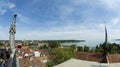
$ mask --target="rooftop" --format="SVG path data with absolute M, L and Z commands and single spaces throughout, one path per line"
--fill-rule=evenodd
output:
M 101 63 L 105 61 L 106 59 L 105 60 L 102 54 L 103 53 L 93 52 L 77 52 L 76 54 L 77 58 L 81 60 L 92 61 Z M 107 55 L 109 62 L 110 63 L 120 63 L 120 54 L 108 54 L 108 57 Z
M 119 67 L 120 65 L 120 63 L 110 63 L 112 64 L 104 63 L 100 63 L 89 61 L 80 60 L 76 59 L 71 59 L 67 61 L 60 64 L 53 66 L 56 67 Z

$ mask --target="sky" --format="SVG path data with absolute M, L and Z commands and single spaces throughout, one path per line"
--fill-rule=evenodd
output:
M 116 39 L 120 39 L 120 0 L 0 0 L 0 40 L 10 39 L 9 38 L 9 30 L 11 23 L 13 19 L 13 15 L 16 14 L 17 14 L 16 26 L 16 33 L 15 38 L 21 40 L 56 40 L 67 39 L 86 40 L 99 41 L 104 40 L 104 24 L 106 24 L 108 32 L 108 36 L 109 40 Z

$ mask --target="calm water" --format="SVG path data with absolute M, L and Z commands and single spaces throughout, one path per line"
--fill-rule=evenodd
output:
M 103 43 L 105 42 L 103 41 L 88 41 L 86 40 L 85 42 L 81 42 L 73 43 L 72 42 L 66 43 L 60 43 L 63 45 L 69 45 L 76 44 L 78 46 L 86 46 L 84 45 L 91 47 L 97 47 L 95 46 Z M 115 43 L 120 44 L 120 41 L 109 40 L 111 41 L 108 42 L 113 43 Z

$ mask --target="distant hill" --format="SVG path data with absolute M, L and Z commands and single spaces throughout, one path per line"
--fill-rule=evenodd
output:
M 85 42 L 85 40 L 24 40 L 25 41 L 28 42 L 46 42 L 44 43 L 55 42 L 63 43 L 68 42 Z M 9 42 L 9 40 L 0 40 L 0 42 Z M 23 42 L 23 41 L 23 40 L 15 40 L 15 42 Z
M 120 39 L 113 39 L 116 41 L 120 41 Z

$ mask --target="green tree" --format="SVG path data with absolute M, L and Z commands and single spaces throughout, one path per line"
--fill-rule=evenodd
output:
M 119 51 L 120 48 L 120 45 L 115 43 L 107 43 L 107 51 L 111 54 L 116 54 L 120 53 L 120 49 Z M 98 46 L 97 45 L 95 51 L 98 52 L 105 52 L 106 49 L 104 44 L 105 43 L 101 44 Z
M 2 43 L 0 43 L 0 46 L 4 46 L 4 44 Z
M 103 47 L 101 43 L 99 46 L 97 44 L 95 51 L 98 52 L 103 52 Z
M 76 44 L 72 44 L 71 47 L 73 50 L 73 51 L 77 51 L 77 47 Z
M 72 48 L 55 48 L 53 49 L 52 50 L 52 55 L 56 56 L 55 57 L 55 59 L 53 60 L 55 64 L 58 64 L 63 62 L 71 58 L 75 58 L 76 57 L 74 52 Z
M 50 48 L 56 48 L 60 47 L 60 44 L 57 42 L 50 42 L 49 45 Z
M 116 44 L 112 44 L 114 45 L 111 45 L 109 51 L 110 49 L 109 53 L 112 54 L 118 54 L 119 52 L 118 46 Z
M 84 51 L 87 52 L 89 51 L 89 47 L 88 46 L 84 46 Z
M 78 51 L 84 51 L 84 48 L 81 46 L 79 46 L 77 47 Z
M 53 67 L 55 65 L 53 61 L 49 61 L 46 63 L 46 67 Z
M 72 44 L 71 47 L 71 48 L 76 49 L 76 44 Z

